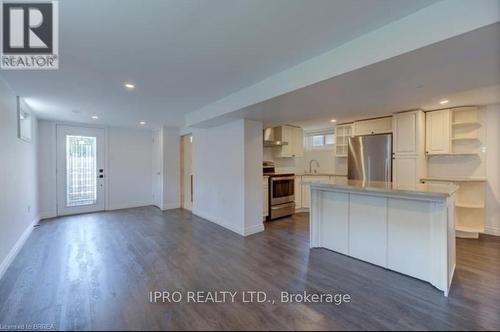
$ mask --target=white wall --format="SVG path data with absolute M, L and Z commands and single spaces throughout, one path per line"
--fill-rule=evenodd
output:
M 303 173 L 309 170 L 309 164 L 311 160 L 316 160 L 320 163 L 318 168 L 315 162 L 312 166 L 314 170 L 317 170 L 317 173 L 323 173 L 334 174 L 336 173 L 335 160 L 334 149 L 330 148 L 331 149 L 320 149 L 322 150 L 306 149 L 304 151 L 304 156 L 300 158 L 297 158 L 296 169 L 296 173 Z
M 38 222 L 38 218 L 37 163 L 37 120 L 33 117 L 33 124 L 32 141 L 28 143 L 17 139 L 17 109 L 16 94 L 0 79 L 0 200 L 0 278 L 30 233 L 34 223 Z
M 193 208 L 193 213 L 242 235 L 247 235 L 263 230 L 262 217 L 262 145 L 262 123 L 248 120 L 239 120 L 216 127 L 208 128 L 197 128 L 193 130 L 192 163 L 194 183 Z
M 55 123 L 50 121 L 38 120 L 38 171 L 39 187 L 38 185 L 40 215 L 41 219 L 55 217 L 57 214 L 56 204 L 57 206 L 56 187 L 56 147 L 55 143 L 56 137 L 56 130 Z
M 145 130 L 139 130 L 116 128 L 109 128 L 107 137 L 108 139 L 108 162 L 106 174 L 108 179 L 107 184 L 107 210 L 143 206 L 152 204 L 152 132 Z
M 275 163 L 276 172 L 287 173 L 285 172 L 290 172 L 298 174 L 302 174 L 309 169 L 309 164 L 310 160 L 317 160 L 320 164 L 320 168 L 316 167 L 316 163 L 312 166 L 316 169 L 318 173 L 323 173 L 334 174 L 339 173 L 339 171 L 336 166 L 336 159 L 333 149 L 315 150 L 311 150 L 305 149 L 303 157 L 285 158 L 276 157 L 276 153 L 278 148 L 266 147 L 263 153 L 263 159 L 267 161 L 274 161 Z M 340 174 L 344 174 L 343 170 L 340 169 Z M 344 173 L 347 174 L 347 168 Z
M 486 110 L 487 126 L 487 134 L 486 143 L 487 147 L 486 170 L 488 181 L 486 196 L 486 212 L 485 233 L 492 234 L 500 236 L 500 105 L 489 105 Z
M 107 146 L 106 167 L 105 171 L 106 181 L 106 210 L 143 206 L 152 204 L 152 131 L 135 129 L 119 128 L 106 128 Z M 39 180 L 40 214 L 42 218 L 54 217 L 57 213 L 56 206 L 56 153 L 55 149 L 56 139 L 56 122 L 40 120 L 38 138 L 40 152 L 38 159 L 39 163 L 38 172 Z
M 244 205 L 245 212 L 244 219 L 245 234 L 252 234 L 263 230 L 262 218 L 263 208 L 262 204 L 263 200 L 262 177 L 262 172 L 263 127 L 261 122 L 246 120 L 244 123 Z

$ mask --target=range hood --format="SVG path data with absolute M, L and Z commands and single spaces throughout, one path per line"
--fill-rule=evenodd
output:
M 264 129 L 263 135 L 264 141 L 264 147 L 273 147 L 284 146 L 288 145 L 288 142 L 284 142 L 281 137 L 281 131 L 282 133 L 281 127 L 277 127 L 273 128 L 269 127 Z

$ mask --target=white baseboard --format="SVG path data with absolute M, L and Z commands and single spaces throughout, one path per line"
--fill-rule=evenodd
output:
M 131 208 L 135 208 L 149 206 L 153 204 L 150 202 L 133 202 L 131 203 L 121 203 L 112 205 L 105 208 L 106 211 L 118 210 Z
M 490 226 L 485 226 L 485 228 L 484 233 L 489 235 L 500 236 L 500 227 Z
M 180 202 L 172 202 L 168 203 L 164 203 L 162 209 L 163 210 L 167 210 L 180 208 L 181 206 Z
M 244 236 L 247 236 L 261 232 L 265 230 L 263 223 L 261 223 L 259 224 L 247 227 L 245 227 L 244 234 Z
M 232 231 L 240 235 L 245 236 L 244 234 L 244 230 L 243 229 L 232 224 L 228 222 L 224 221 L 219 218 L 214 217 L 207 214 L 198 210 L 197 210 L 192 209 L 192 213 L 208 221 L 216 224 Z
M 3 276 L 8 268 L 22 248 L 29 236 L 33 230 L 35 225 L 39 222 L 41 216 L 37 216 L 32 222 L 24 231 L 14 245 L 8 254 L 5 258 L 0 265 L 0 280 Z
M 214 217 L 207 214 L 198 210 L 193 209 L 192 213 L 208 221 L 216 224 L 234 232 L 242 236 L 248 236 L 259 232 L 264 231 L 264 225 L 261 223 L 257 225 L 250 226 L 245 228 L 237 226 L 219 218 Z
M 42 212 L 41 214 L 40 212 L 40 220 L 46 219 L 53 218 L 57 217 L 57 214 L 55 213 Z

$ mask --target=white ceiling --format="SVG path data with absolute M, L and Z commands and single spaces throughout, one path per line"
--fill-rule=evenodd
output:
M 341 122 L 347 122 L 356 119 L 374 117 L 411 109 L 421 108 L 425 110 L 443 108 L 438 102 L 443 99 L 450 100 L 446 107 L 500 103 L 500 22 L 492 25 L 371 65 L 251 106 L 234 113 L 230 117 L 243 117 L 263 121 L 268 125 L 288 123 L 298 125 L 310 130 L 331 127 L 330 119 L 334 118 Z M 213 121 L 225 120 L 220 118 Z
M 2 71 L 0 75 L 20 95 L 24 97 L 38 115 L 44 118 L 81 122 L 92 122 L 90 115 L 99 115 L 99 123 L 120 126 L 138 126 L 139 121 L 147 121 L 148 126 L 169 125 L 183 125 L 185 114 L 303 61 L 436 2 L 432 0 L 403 1 L 397 0 L 272 0 L 191 0 L 175 1 L 109 0 L 72 0 L 60 2 L 60 69 L 56 71 Z M 122 87 L 125 80 L 136 84 L 135 91 L 127 91 Z

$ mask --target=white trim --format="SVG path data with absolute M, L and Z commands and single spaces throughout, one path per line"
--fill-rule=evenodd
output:
M 484 234 L 492 235 L 496 236 L 500 236 L 500 227 L 492 226 L 490 226 L 486 225 L 484 230 Z
M 181 206 L 180 202 L 176 202 L 168 203 L 164 202 L 162 207 L 161 210 L 168 210 L 180 208 Z
M 244 230 L 226 221 L 219 218 L 214 217 L 199 211 L 193 209 L 192 213 L 199 217 L 200 217 L 205 220 L 216 224 L 236 233 L 240 235 L 244 236 Z
M 48 212 L 41 212 L 40 215 L 39 219 L 41 220 L 46 219 L 53 218 L 57 217 L 57 214 L 52 213 Z
M 245 237 L 256 233 L 264 231 L 264 226 L 262 223 L 260 224 L 247 227 L 244 228 L 236 226 L 226 221 L 216 217 L 210 216 L 198 210 L 193 210 L 192 213 L 197 216 L 206 220 L 206 221 L 214 223 L 231 231 Z
M 192 202 L 188 201 L 185 201 L 181 207 L 182 208 L 189 211 L 192 211 Z M 189 206 L 191 207 L 188 207 Z
M 109 211 L 125 209 L 143 207 L 150 206 L 152 205 L 151 202 L 147 202 L 141 201 L 143 202 L 124 203 L 120 203 L 109 206 L 104 209 L 106 210 L 96 211 L 95 212 Z
M 0 265 L 0 279 L 3 277 L 8 268 L 22 248 L 29 237 L 35 226 L 40 221 L 40 216 L 36 216 L 35 218 L 28 226 L 21 235 L 12 248 Z
M 263 223 L 261 223 L 259 224 L 247 227 L 245 227 L 243 236 L 247 236 L 261 232 L 265 230 Z

